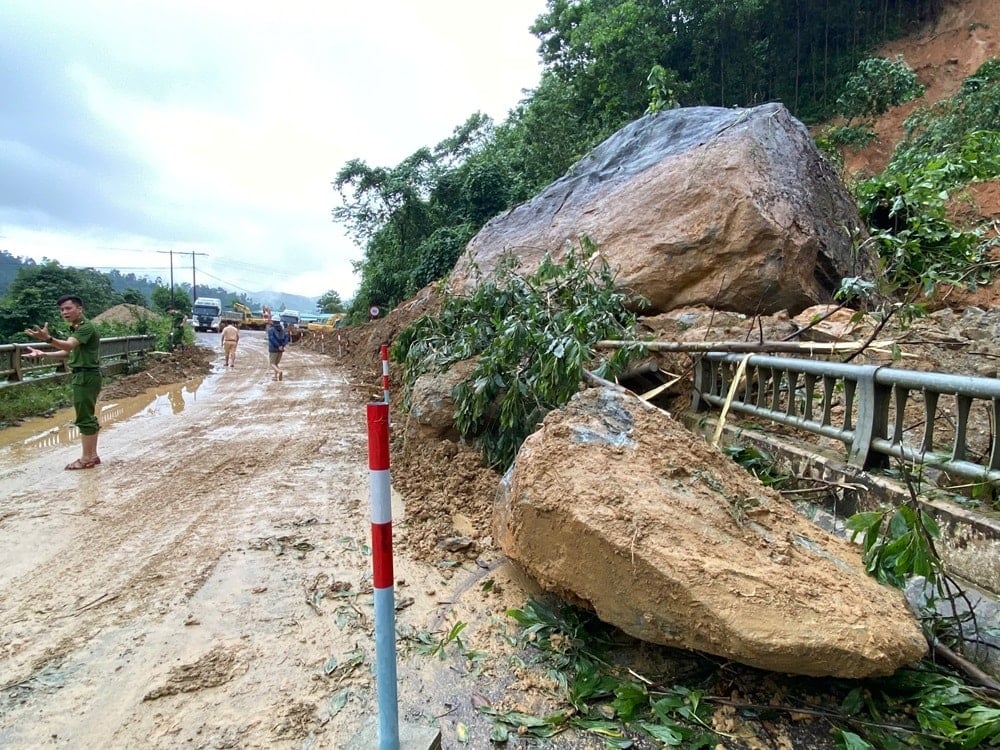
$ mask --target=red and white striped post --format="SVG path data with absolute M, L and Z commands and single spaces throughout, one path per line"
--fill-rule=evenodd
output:
M 382 376 L 383 400 L 387 405 L 390 401 L 389 359 L 389 348 L 388 344 L 382 344 L 380 348 L 380 355 L 382 363 Z
M 372 402 L 367 405 L 367 418 L 369 445 L 369 465 L 375 628 L 376 666 L 376 688 L 378 708 L 379 750 L 399 750 L 399 730 L 395 638 L 394 578 L 393 569 L 391 493 L 389 450 L 389 403 Z

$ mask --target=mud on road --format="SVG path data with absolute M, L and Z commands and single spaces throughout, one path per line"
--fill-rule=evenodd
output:
M 285 381 L 273 383 L 267 370 L 265 335 L 247 331 L 241 341 L 237 368 L 224 369 L 218 353 L 211 372 L 179 384 L 157 386 L 143 396 L 103 397 L 100 405 L 110 418 L 100 436 L 101 465 L 87 472 L 62 470 L 80 452 L 65 412 L 0 432 L 0 747 L 83 747 L 343 747 L 376 712 L 374 705 L 369 495 L 364 403 L 373 384 L 351 381 L 329 357 L 294 346 L 285 356 Z M 468 561 L 444 568 L 395 556 L 398 628 L 418 632 L 447 630 L 455 617 L 476 621 L 476 608 L 503 611 L 500 584 L 488 595 L 475 585 L 484 575 L 505 576 Z M 399 646 L 401 720 L 437 726 L 428 694 L 449 702 L 454 664 L 415 655 L 405 642 Z M 394 526 L 405 530 L 405 507 L 394 497 Z M 202 343 L 215 348 L 218 336 L 200 335 Z

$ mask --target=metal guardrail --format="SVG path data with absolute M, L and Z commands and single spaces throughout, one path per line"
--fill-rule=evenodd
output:
M 864 469 L 888 466 L 890 457 L 934 467 L 973 482 L 1000 483 L 1000 380 L 996 379 L 897 369 L 887 366 L 857 365 L 765 355 L 708 353 L 696 360 L 693 408 L 697 412 L 724 405 L 743 360 L 747 359 L 728 408 L 734 412 L 763 418 L 844 443 L 848 449 L 848 463 Z
M 60 374 L 69 372 L 65 360 L 39 359 L 28 359 L 22 356 L 22 352 L 29 346 L 45 350 L 53 349 L 50 344 L 10 344 L 0 345 L 0 381 L 21 382 L 33 373 L 53 372 Z M 132 355 L 147 352 L 155 347 L 155 336 L 131 336 L 101 339 L 99 353 L 102 366 L 119 361 L 125 361 Z

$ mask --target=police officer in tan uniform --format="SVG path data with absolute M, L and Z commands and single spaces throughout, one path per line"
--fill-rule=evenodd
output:
M 236 352 L 239 339 L 239 331 L 232 323 L 228 323 L 221 331 L 221 340 L 225 361 L 224 367 L 235 367 Z

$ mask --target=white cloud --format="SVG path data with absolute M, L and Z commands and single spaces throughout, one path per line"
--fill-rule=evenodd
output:
M 537 41 L 527 29 L 545 7 L 545 0 L 508 0 L 503 3 L 468 0 L 371 0 L 367 3 L 286 1 L 280 4 L 176 0 L 169 2 L 7 0 L 0 7 L 0 41 L 20 66 L 7 65 L 0 48 L 0 82 L 5 90 L 35 93 L 7 101 L 0 122 L 0 192 L 0 249 L 39 260 L 43 255 L 69 265 L 164 268 L 163 250 L 206 253 L 195 258 L 205 275 L 234 290 L 271 289 L 317 295 L 330 288 L 349 298 L 357 286 L 350 265 L 362 255 L 329 216 L 337 198 L 330 183 L 343 163 L 357 157 L 373 165 L 394 165 L 421 146 L 437 144 L 476 110 L 500 120 L 538 80 Z

